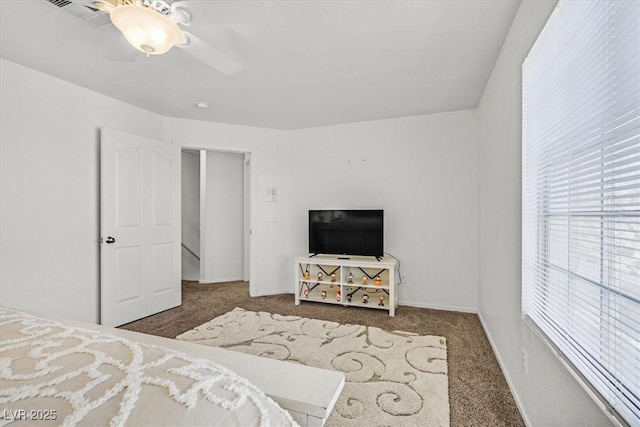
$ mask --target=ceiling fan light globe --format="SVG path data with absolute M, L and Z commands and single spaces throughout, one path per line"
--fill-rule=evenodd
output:
M 163 29 L 158 27 L 154 27 L 147 30 L 147 35 L 148 39 L 152 42 L 154 46 L 160 45 L 161 46 L 167 43 L 167 35 Z
M 147 54 L 152 54 L 157 55 L 165 53 L 174 46 L 180 43 L 183 38 L 183 34 L 176 22 L 154 10 L 147 7 L 135 5 L 126 5 L 116 7 L 111 11 L 110 16 L 112 22 L 116 28 L 121 31 L 129 43 L 137 49 Z

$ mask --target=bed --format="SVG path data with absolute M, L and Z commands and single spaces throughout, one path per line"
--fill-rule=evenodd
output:
M 122 425 L 187 426 L 209 425 L 222 426 L 297 426 L 290 414 L 248 380 L 209 358 L 207 351 L 217 350 L 196 345 L 190 346 L 167 339 L 77 322 L 37 315 L 0 306 L 0 426 L 37 425 L 83 425 L 118 426 Z

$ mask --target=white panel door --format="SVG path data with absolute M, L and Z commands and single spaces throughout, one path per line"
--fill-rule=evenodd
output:
M 154 140 L 109 129 L 102 129 L 101 137 L 101 324 L 111 326 L 117 326 L 181 305 L 181 259 L 180 244 L 181 240 L 180 179 L 180 147 Z

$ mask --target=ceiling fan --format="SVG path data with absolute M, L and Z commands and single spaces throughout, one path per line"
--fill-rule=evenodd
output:
M 85 6 L 96 9 L 109 14 L 112 23 L 119 30 L 130 45 L 147 56 L 164 54 L 173 47 L 181 49 L 225 75 L 231 75 L 243 68 L 242 64 L 191 33 L 180 28 L 190 25 L 191 15 L 183 6 L 186 2 L 176 2 L 169 4 L 162 0 L 87 0 L 81 1 Z M 107 59 L 132 62 L 136 57 L 130 54 L 131 51 L 124 52 L 119 49 L 108 54 Z

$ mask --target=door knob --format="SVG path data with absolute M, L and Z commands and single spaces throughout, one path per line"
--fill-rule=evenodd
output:
M 115 243 L 115 238 L 111 236 L 108 236 L 105 241 L 108 245 L 109 244 Z

